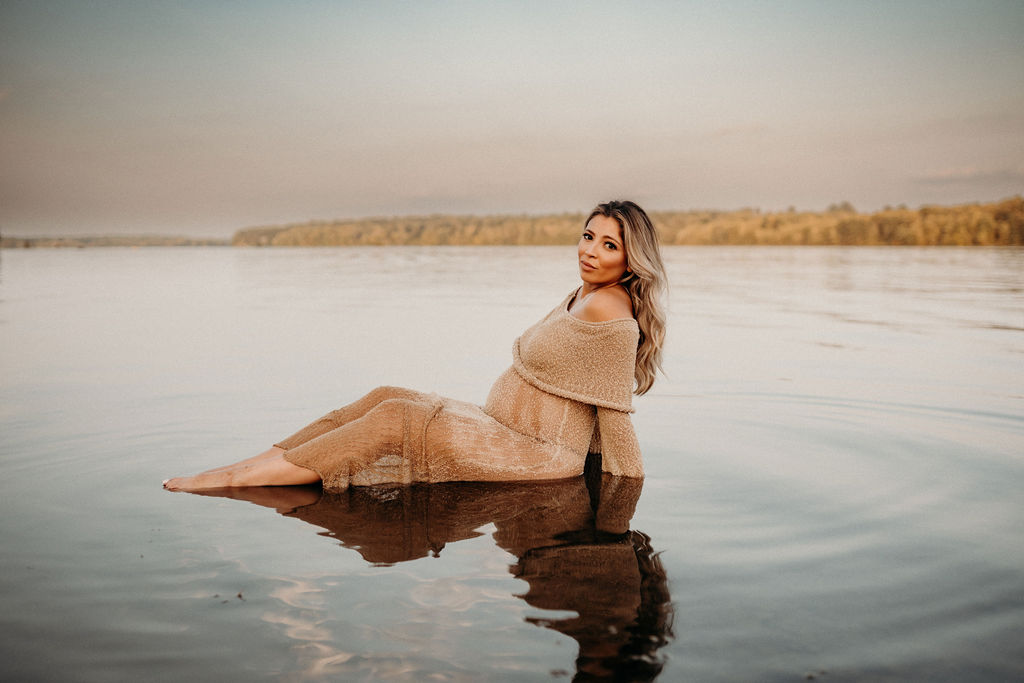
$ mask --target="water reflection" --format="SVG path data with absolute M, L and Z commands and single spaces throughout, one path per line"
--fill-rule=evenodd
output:
M 396 487 L 357 487 L 337 494 L 296 487 L 227 490 L 213 493 L 276 508 L 281 514 L 308 522 L 373 564 L 385 566 L 441 553 L 447 544 L 481 535 L 480 528 L 493 523 L 496 544 L 517 557 L 509 572 L 528 583 L 528 590 L 518 597 L 537 609 L 574 613 L 556 618 L 528 617 L 527 621 L 572 637 L 579 645 L 575 680 L 654 680 L 665 665 L 659 650 L 672 638 L 672 610 L 665 571 L 646 534 L 628 528 L 643 485 L 640 481 L 603 475 L 591 468 L 585 477 L 564 481 L 533 483 L 452 483 Z

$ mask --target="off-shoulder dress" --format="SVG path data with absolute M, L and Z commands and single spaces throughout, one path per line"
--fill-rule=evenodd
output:
M 643 477 L 640 451 L 630 417 L 635 360 L 640 330 L 632 317 L 594 323 L 578 319 L 569 312 L 575 291 L 513 343 L 513 364 L 495 381 L 483 406 L 397 387 L 379 387 L 355 402 L 327 414 L 277 444 L 287 461 L 318 473 L 327 489 L 344 489 L 351 485 L 419 482 L 545 480 L 582 475 L 588 452 L 602 453 L 602 468 L 613 475 Z

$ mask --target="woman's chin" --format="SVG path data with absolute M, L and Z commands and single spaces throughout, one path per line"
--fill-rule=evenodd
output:
M 586 271 L 581 268 L 580 275 L 583 282 L 594 287 L 600 287 L 606 285 L 613 284 L 617 280 L 604 277 L 598 272 L 592 271 Z

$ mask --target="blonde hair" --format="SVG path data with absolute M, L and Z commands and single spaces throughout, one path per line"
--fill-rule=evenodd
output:
M 635 368 L 636 394 L 641 395 L 647 392 L 653 385 L 657 371 L 662 370 L 661 360 L 666 328 L 666 316 L 662 299 L 667 287 L 667 279 L 660 251 L 656 229 L 645 211 L 634 202 L 616 200 L 599 204 L 592 210 L 584 225 L 597 215 L 613 218 L 621 228 L 625 247 L 627 268 L 619 283 L 629 294 L 640 332 Z

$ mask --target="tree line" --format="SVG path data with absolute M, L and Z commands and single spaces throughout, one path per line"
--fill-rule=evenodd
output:
M 1016 196 L 996 203 L 949 206 L 927 206 L 917 209 L 889 208 L 873 213 L 858 213 L 847 201 L 834 205 L 824 212 L 783 211 L 766 213 L 754 208 L 731 211 L 675 211 L 650 213 L 664 245 L 872 245 L 969 246 L 1024 245 L 1024 197 Z M 548 215 L 442 215 L 387 217 L 300 223 L 239 230 L 231 241 L 236 246 L 492 245 L 569 245 L 577 242 L 586 214 L 565 213 Z
M 875 213 L 858 213 L 848 201 L 834 204 L 822 212 L 795 211 L 763 212 L 755 208 L 730 211 L 695 210 L 651 212 L 663 245 L 846 245 L 991 246 L 1024 245 L 1024 196 L 1015 196 L 995 203 L 948 206 L 926 206 L 916 209 L 887 207 Z M 580 212 L 544 215 L 442 215 L 389 217 L 319 221 L 244 229 L 236 232 L 229 243 L 238 246 L 489 245 L 568 245 L 577 242 L 586 216 Z M 227 246 L 226 240 L 138 235 L 88 237 L 0 237 L 1 248 L 124 246 Z

